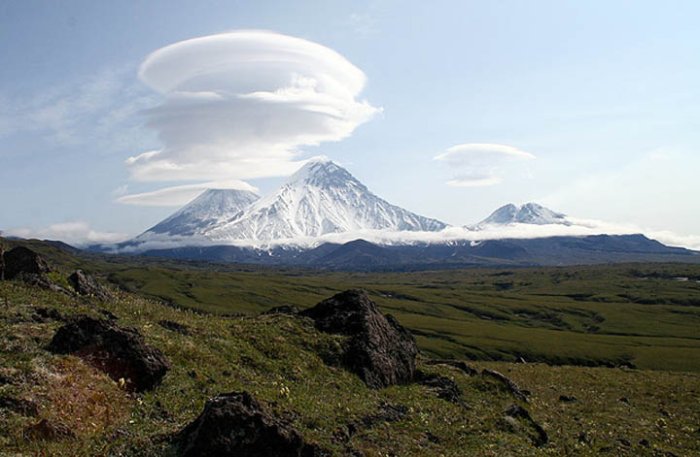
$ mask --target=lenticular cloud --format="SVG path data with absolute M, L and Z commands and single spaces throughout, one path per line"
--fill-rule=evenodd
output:
M 142 62 L 139 74 L 142 81 L 164 97 L 162 104 L 148 112 L 148 125 L 158 132 L 163 148 L 129 158 L 126 163 L 135 179 L 145 181 L 220 179 L 246 179 L 290 174 L 300 166 L 293 161 L 300 147 L 317 145 L 325 141 L 338 141 L 350 135 L 357 126 L 369 120 L 379 110 L 358 98 L 366 82 L 364 73 L 335 51 L 310 41 L 265 31 L 237 31 L 178 42 L 155 51 Z
M 532 154 L 508 145 L 483 143 L 468 143 L 453 146 L 433 158 L 450 166 L 454 177 L 446 183 L 454 187 L 478 187 L 494 185 L 501 182 L 507 163 L 514 160 L 529 160 L 537 158 Z

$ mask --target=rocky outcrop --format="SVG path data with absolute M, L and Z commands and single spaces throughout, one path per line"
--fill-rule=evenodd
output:
M 527 402 L 529 392 L 521 389 L 516 383 L 501 373 L 497 371 L 488 369 L 484 369 L 482 372 L 482 377 L 489 378 L 501 384 L 504 388 L 516 398 L 522 401 Z
M 110 299 L 111 295 L 107 289 L 98 282 L 95 278 L 81 270 L 77 270 L 68 277 L 68 281 L 78 295 L 92 296 L 100 300 L 105 301 Z
M 49 266 L 42 256 L 28 248 L 21 246 L 12 249 L 4 253 L 4 279 L 14 279 L 21 274 L 32 275 L 42 275 L 50 271 Z
M 169 363 L 163 354 L 157 349 L 146 344 L 143 337 L 136 329 L 120 327 L 111 321 L 81 315 L 76 317 L 57 331 L 47 349 L 55 353 L 66 354 L 75 354 L 104 371 L 115 381 L 123 380 L 127 389 L 139 392 L 151 389 L 160 383 L 169 368 Z
M 183 457 L 224 456 L 233 455 L 243 457 L 319 457 L 325 454 L 316 446 L 306 443 L 301 435 L 288 424 L 270 414 L 267 409 L 247 392 L 234 392 L 219 395 L 207 401 L 203 411 L 196 420 L 185 427 L 177 436 L 178 455 Z
M 450 366 L 459 370 L 465 374 L 469 376 L 475 376 L 479 374 L 478 370 L 472 367 L 463 361 L 456 360 L 450 359 L 429 359 L 424 361 L 426 365 L 443 365 Z
M 504 411 L 505 417 L 516 430 L 520 428 L 527 434 L 535 446 L 542 446 L 548 442 L 548 435 L 542 426 L 534 420 L 526 409 L 518 405 L 512 404 Z
M 157 323 L 162 327 L 173 332 L 178 333 L 182 335 L 190 335 L 191 333 L 190 329 L 187 325 L 179 323 L 174 321 L 166 320 L 161 320 Z
M 61 313 L 61 312 L 54 308 L 42 307 L 36 307 L 32 315 L 32 319 L 36 322 L 44 323 L 54 321 L 64 321 L 65 317 Z
M 316 328 L 324 332 L 346 335 L 349 338 L 343 350 L 342 363 L 351 371 L 357 374 L 369 387 L 378 388 L 412 381 L 415 373 L 415 359 L 418 352 L 415 340 L 409 331 L 403 327 L 390 315 L 383 315 L 364 290 L 348 290 L 323 301 L 311 308 L 299 313 L 314 320 Z
M 427 387 L 435 393 L 440 398 L 467 408 L 466 404 L 462 398 L 462 392 L 456 382 L 449 378 L 435 374 L 429 374 L 418 371 L 416 377 L 417 382 Z

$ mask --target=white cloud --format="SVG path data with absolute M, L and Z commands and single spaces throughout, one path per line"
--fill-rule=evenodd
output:
M 447 185 L 454 187 L 481 187 L 495 185 L 503 182 L 501 177 L 490 175 L 482 175 L 476 174 L 472 175 L 460 174 L 456 174 L 454 178 L 447 181 Z
M 9 236 L 15 236 L 25 238 L 33 238 L 55 240 L 59 240 L 77 246 L 96 243 L 114 243 L 125 240 L 128 236 L 122 233 L 96 231 L 89 226 L 86 222 L 78 221 L 70 221 L 72 222 L 57 223 L 41 229 L 21 228 L 8 229 L 4 233 Z
M 648 236 L 659 241 L 664 244 L 671 246 L 684 247 L 695 250 L 700 251 L 700 236 L 696 235 L 682 235 L 669 231 L 664 230 L 662 231 L 651 231 L 647 232 Z
M 125 204 L 143 206 L 168 206 L 179 207 L 191 201 L 204 191 L 208 189 L 233 189 L 246 190 L 257 193 L 258 189 L 245 182 L 233 180 L 234 181 L 217 181 L 169 187 L 149 192 L 133 194 L 122 195 L 115 199 L 117 202 Z
M 452 172 L 452 179 L 448 180 L 447 185 L 455 187 L 479 187 L 496 185 L 502 182 L 509 169 L 509 165 L 513 162 L 524 160 L 531 160 L 536 158 L 533 154 L 508 145 L 484 143 L 469 143 L 452 146 L 444 152 L 434 157 L 434 160 L 447 164 Z
M 90 145 L 91 149 L 102 151 L 121 151 L 136 147 L 143 147 L 145 136 L 139 129 L 137 115 L 140 111 L 153 104 L 153 96 L 144 93 L 144 88 L 133 81 L 132 73 L 133 69 L 128 68 L 105 68 L 98 72 L 79 81 L 74 81 L 28 96 L 24 94 L 0 94 L 0 102 L 3 108 L 0 112 L 0 138 L 18 134 L 32 134 L 53 146 L 58 145 Z
M 688 248 L 700 251 L 700 236 L 685 236 L 666 231 L 662 232 L 642 228 L 629 224 L 616 224 L 593 220 L 567 217 L 571 225 L 557 224 L 542 225 L 517 223 L 504 225 L 495 225 L 476 228 L 457 226 L 450 226 L 440 231 L 430 232 L 408 231 L 364 230 L 336 233 L 331 233 L 318 237 L 305 237 L 285 239 L 278 239 L 273 242 L 244 239 L 225 242 L 218 240 L 214 241 L 204 238 L 181 237 L 160 235 L 151 235 L 144 238 L 145 243 L 127 247 L 124 252 L 137 252 L 152 249 L 166 249 L 187 246 L 206 246 L 227 244 L 233 246 L 267 249 L 277 246 L 294 246 L 304 248 L 311 248 L 327 243 L 345 243 L 359 239 L 381 245 L 439 244 L 466 241 L 477 242 L 489 240 L 516 239 L 531 239 L 564 236 L 582 237 L 597 235 L 617 235 L 642 234 L 668 245 Z
M 191 39 L 170 45 L 153 52 L 142 64 L 139 72 L 140 80 L 165 97 L 161 105 L 147 112 L 147 125 L 155 130 L 163 145 L 162 149 L 146 152 L 130 158 L 125 162 L 134 179 L 144 181 L 247 179 L 291 174 L 300 166 L 295 160 L 301 147 L 314 146 L 327 141 L 338 141 L 350 135 L 356 127 L 372 118 L 380 110 L 357 98 L 367 82 L 364 73 L 335 51 L 313 42 L 268 31 L 243 30 Z
M 539 199 L 549 206 L 567 208 L 571 213 L 614 221 L 628 221 L 655 231 L 661 231 L 669 228 L 689 235 L 700 233 L 700 214 L 697 210 L 696 195 L 700 195 L 700 182 L 697 177 L 700 166 L 700 155 L 694 150 L 676 150 L 668 148 L 650 151 L 617 168 L 605 167 L 601 171 L 574 178 L 561 185 L 559 189 Z

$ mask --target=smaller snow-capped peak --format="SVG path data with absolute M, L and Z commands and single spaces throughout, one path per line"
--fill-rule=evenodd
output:
M 524 224 L 545 225 L 550 224 L 571 225 L 571 223 L 564 214 L 555 212 L 536 203 L 528 203 L 521 205 L 510 204 L 500 207 L 484 220 L 477 224 L 477 227 L 492 225 L 503 225 L 519 223 Z
M 186 236 L 199 235 L 207 228 L 226 220 L 230 219 L 247 207 L 259 199 L 258 195 L 250 190 L 236 189 L 207 189 L 193 200 L 170 216 L 145 232 L 147 234 L 160 234 Z

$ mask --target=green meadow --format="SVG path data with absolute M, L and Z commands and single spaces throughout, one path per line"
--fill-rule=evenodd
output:
M 263 269 L 236 269 L 224 266 L 204 268 L 158 263 L 144 267 L 121 266 L 109 271 L 109 280 L 127 290 L 162 300 L 177 307 L 224 315 L 254 315 L 279 304 L 289 304 L 304 308 L 347 288 L 366 288 L 383 310 L 394 315 L 415 334 L 422 350 L 432 355 L 477 360 L 527 361 L 594 366 L 629 366 L 660 370 L 700 371 L 700 266 L 660 264 L 490 270 L 481 269 L 402 273 L 322 273 L 310 271 Z

